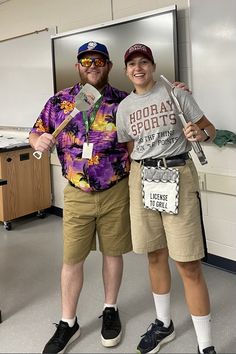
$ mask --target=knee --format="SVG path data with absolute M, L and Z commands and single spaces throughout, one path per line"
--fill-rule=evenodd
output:
M 167 248 L 165 248 L 163 249 L 157 250 L 153 252 L 148 253 L 148 257 L 149 263 L 150 265 L 154 265 L 160 263 L 169 261 L 168 260 L 168 252 Z
M 71 274 L 81 272 L 79 271 L 83 270 L 83 267 L 84 261 L 81 261 L 81 262 L 73 264 L 70 264 L 64 263 L 62 269 L 62 273 L 69 273 Z
M 195 261 L 191 262 L 178 262 L 177 267 L 181 276 L 186 279 L 194 281 L 198 281 L 202 276 L 201 266 L 200 261 Z

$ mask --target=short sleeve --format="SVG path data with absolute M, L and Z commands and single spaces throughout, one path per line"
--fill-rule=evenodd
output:
M 116 116 L 116 121 L 117 131 L 118 141 L 121 143 L 127 142 L 133 140 L 129 134 L 128 133 L 128 127 L 127 123 L 128 121 L 126 118 L 125 111 L 122 106 L 123 106 L 122 102 L 118 107 L 117 113 Z

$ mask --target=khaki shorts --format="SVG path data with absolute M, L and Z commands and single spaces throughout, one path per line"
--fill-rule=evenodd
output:
M 130 198 L 130 207 L 131 225 L 133 249 L 135 253 L 148 253 L 163 248 L 168 247 L 170 257 L 177 261 L 183 262 L 197 260 L 204 257 L 204 243 L 201 222 L 200 205 L 198 197 L 199 188 L 197 172 L 191 159 L 188 159 L 185 166 L 177 166 L 180 172 L 179 213 L 176 215 L 166 213 L 162 213 L 144 208 L 142 199 L 141 170 L 142 166 L 138 163 L 134 161 L 132 162 L 129 180 Z
M 105 255 L 112 256 L 119 256 L 132 250 L 132 245 L 130 231 L 129 202 L 128 185 L 128 178 L 125 178 L 109 189 L 104 191 L 87 193 L 68 184 L 64 190 L 63 228 L 64 230 L 64 262 L 68 264 L 74 264 L 84 260 L 92 249 L 96 249 L 96 234 L 98 235 L 100 251 Z

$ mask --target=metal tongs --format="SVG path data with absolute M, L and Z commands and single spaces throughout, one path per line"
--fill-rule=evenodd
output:
M 165 76 L 161 75 L 160 74 L 160 78 L 165 82 L 163 83 L 167 84 L 168 90 L 172 99 L 172 100 L 176 107 L 178 112 L 178 115 L 184 128 L 187 124 L 187 122 L 185 118 L 179 102 L 176 96 L 175 92 L 175 88 L 176 88 Z M 192 147 L 198 158 L 201 164 L 203 165 L 208 163 L 206 157 L 200 144 L 198 141 L 191 142 Z
M 52 134 L 55 139 L 58 135 L 65 127 L 71 120 L 71 119 L 75 117 L 75 115 L 81 111 L 88 111 L 98 100 L 101 96 L 100 92 L 94 87 L 90 84 L 86 83 L 80 91 L 75 97 L 75 107 L 73 110 L 55 130 Z M 42 155 L 42 151 L 35 151 L 33 154 L 34 158 L 41 159 Z

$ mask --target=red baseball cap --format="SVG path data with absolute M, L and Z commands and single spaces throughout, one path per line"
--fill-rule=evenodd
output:
M 147 46 L 143 44 L 133 44 L 125 53 L 124 58 L 125 64 L 126 64 L 131 56 L 131 55 L 136 54 L 141 54 L 148 58 L 154 65 L 154 60 L 153 55 L 151 49 Z

